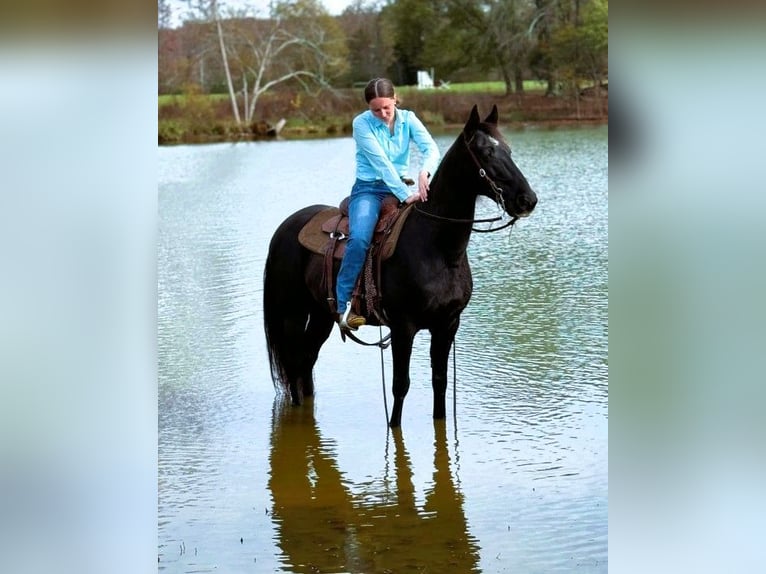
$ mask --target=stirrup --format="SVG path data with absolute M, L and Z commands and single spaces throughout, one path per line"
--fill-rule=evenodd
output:
M 345 311 L 340 318 L 339 325 L 341 330 L 356 331 L 361 326 L 366 325 L 366 320 L 362 317 L 351 313 L 351 303 L 347 302 Z

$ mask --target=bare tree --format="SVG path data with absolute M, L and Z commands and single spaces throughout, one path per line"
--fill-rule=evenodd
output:
M 167 29 L 171 28 L 172 15 L 172 11 L 169 0 L 158 0 L 158 29 Z
M 237 126 L 242 126 L 236 94 L 234 90 L 233 82 L 229 65 L 227 47 L 220 15 L 219 3 L 218 0 L 186 0 L 189 10 L 189 15 L 192 20 L 210 23 L 214 23 L 217 41 L 222 61 L 233 113 Z
M 253 120 L 259 98 L 277 85 L 292 81 L 307 89 L 313 86 L 328 87 L 330 79 L 344 72 L 347 66 L 345 36 L 337 23 L 317 0 L 294 0 L 273 4 L 268 18 L 257 18 L 245 11 L 228 10 L 226 18 L 222 18 L 219 0 L 188 0 L 194 14 L 215 26 L 215 32 L 235 121 L 238 126 L 250 124 Z
M 227 51 L 224 38 L 223 29 L 218 9 L 217 0 L 211 0 L 212 13 L 215 20 L 217 34 L 227 85 L 234 117 L 238 127 L 242 125 L 239 112 L 239 108 L 234 88 L 227 56 Z

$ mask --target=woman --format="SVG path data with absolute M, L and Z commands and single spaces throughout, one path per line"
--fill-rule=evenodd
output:
M 352 188 L 349 205 L 349 216 L 350 234 L 337 279 L 336 290 L 338 319 L 341 329 L 354 330 L 365 324 L 365 319 L 351 311 L 351 298 L 353 289 L 363 265 L 380 211 L 382 201 L 389 194 L 395 195 L 400 201 L 408 204 L 417 201 L 428 201 L 429 181 L 436 169 L 439 161 L 439 150 L 433 138 L 413 112 L 396 108 L 395 88 L 389 79 L 377 78 L 370 81 L 364 89 L 364 98 L 370 108 L 353 119 L 353 135 L 356 145 L 356 180 Z M 411 141 L 417 145 L 423 158 L 418 177 L 416 189 L 410 189 L 402 179 L 408 175 Z

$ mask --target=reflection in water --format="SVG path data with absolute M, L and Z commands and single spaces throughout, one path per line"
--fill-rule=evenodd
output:
M 425 502 L 420 508 L 416 502 L 411 461 L 400 431 L 392 432 L 394 447 L 393 463 L 395 478 L 391 483 L 386 475 L 369 486 L 366 492 L 354 494 L 338 465 L 334 443 L 322 438 L 317 426 L 311 400 L 301 408 L 294 408 L 285 401 L 275 400 L 271 441 L 269 488 L 273 499 L 272 517 L 277 533 L 277 543 L 282 552 L 283 570 L 291 572 L 422 572 L 479 572 L 479 547 L 469 533 L 463 507 L 463 494 L 456 488 L 447 447 L 445 421 L 434 421 L 434 465 L 433 482 L 426 490 Z M 390 462 L 386 451 L 387 468 Z

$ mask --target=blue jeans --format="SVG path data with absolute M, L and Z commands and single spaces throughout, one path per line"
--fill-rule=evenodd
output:
M 364 181 L 357 179 L 352 188 L 349 203 L 349 223 L 350 231 L 345 252 L 337 278 L 336 285 L 337 309 L 339 313 L 344 313 L 347 303 L 351 298 L 354 286 L 362 269 L 384 198 L 393 193 L 382 180 Z

